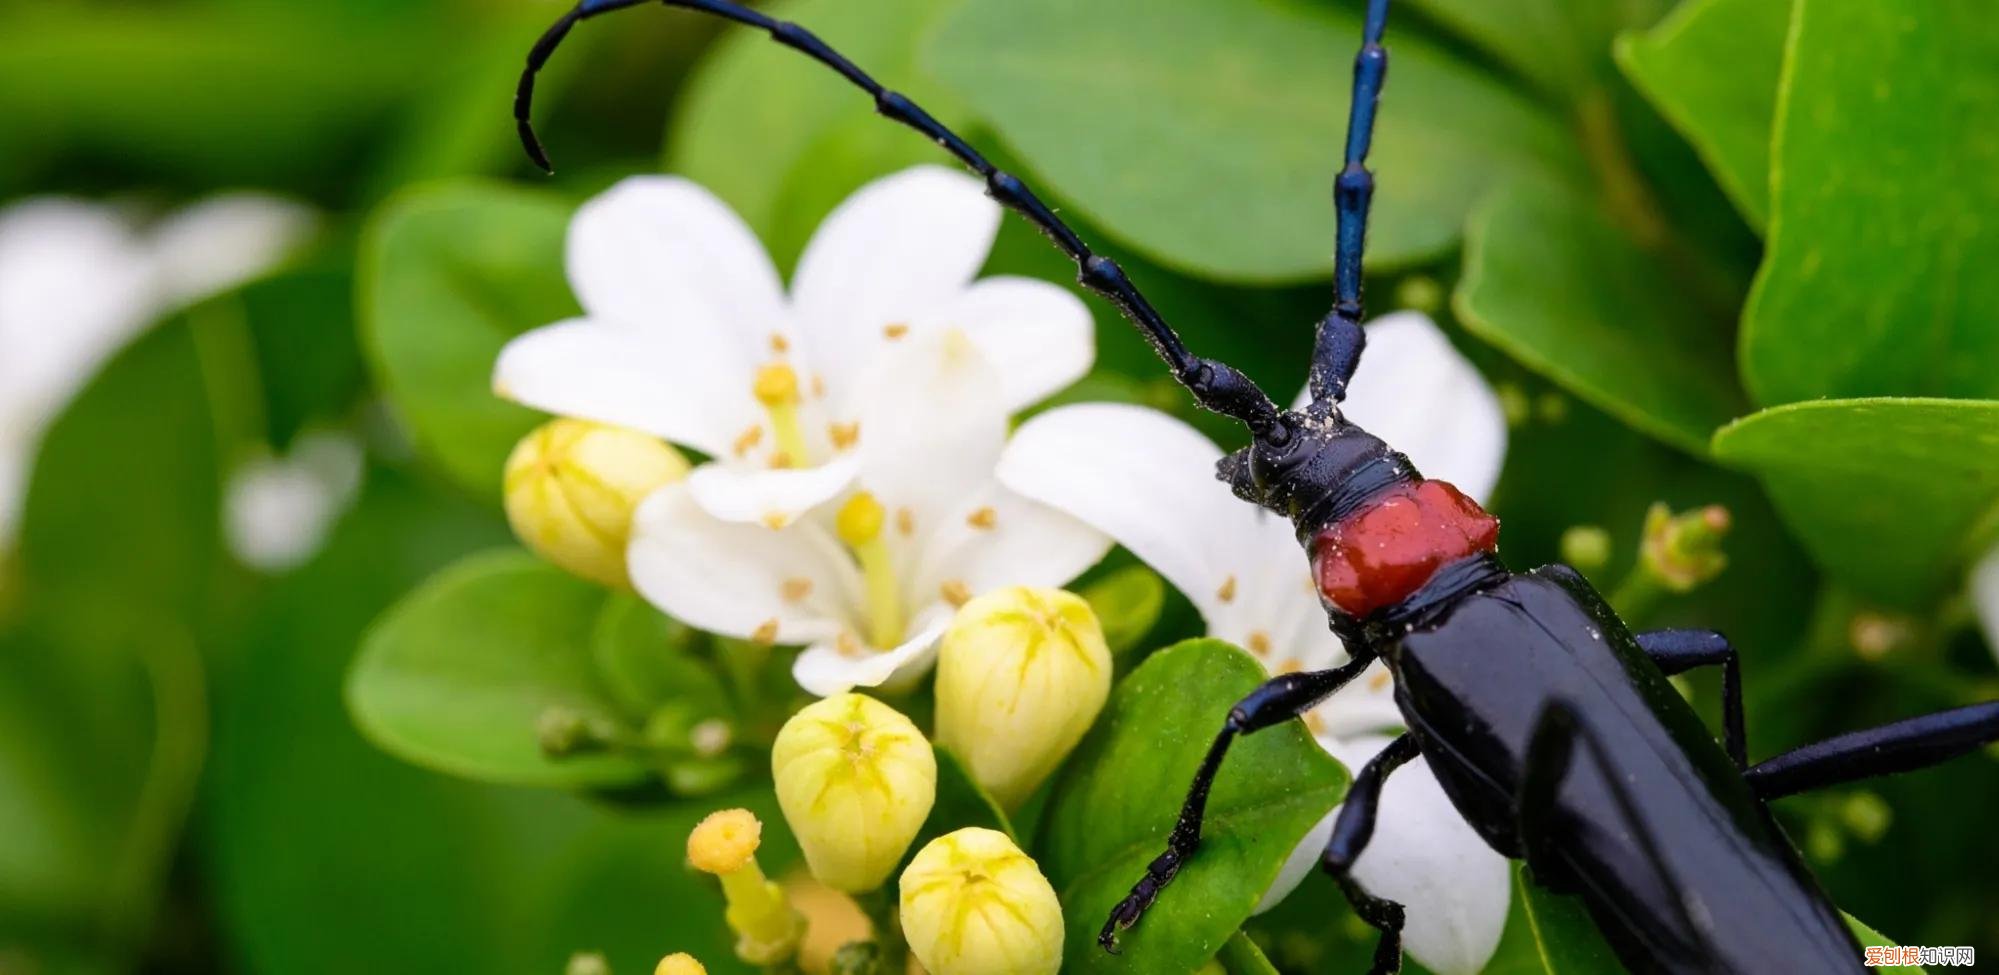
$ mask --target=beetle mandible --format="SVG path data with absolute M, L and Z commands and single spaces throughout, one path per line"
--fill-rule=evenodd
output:
M 1535 883 L 1579 896 L 1625 966 L 1640 973 L 1863 971 L 1861 948 L 1768 809 L 1768 800 L 1802 791 L 1930 766 L 1999 738 L 1999 702 L 1983 703 L 1838 736 L 1750 766 L 1746 760 L 1737 653 L 1719 633 L 1695 629 L 1632 634 L 1583 576 L 1560 564 L 1514 574 L 1496 556 L 1498 521 L 1449 484 L 1423 478 L 1404 455 L 1343 417 L 1338 407 L 1363 353 L 1362 253 L 1374 179 L 1365 165 L 1389 56 L 1382 43 L 1390 0 L 1368 0 L 1354 77 L 1343 166 L 1333 182 L 1337 217 L 1333 308 L 1317 327 L 1306 408 L 1285 411 L 1233 366 L 1194 355 L 1115 262 L 1096 253 L 1034 193 L 905 96 L 890 90 L 805 29 L 727 0 L 656 0 L 753 27 L 824 65 L 872 97 L 877 112 L 931 139 L 984 179 L 989 195 L 1033 224 L 1077 265 L 1081 285 L 1112 302 L 1143 334 L 1199 405 L 1244 424 L 1252 444 L 1223 460 L 1217 473 L 1240 498 L 1290 519 L 1310 561 L 1330 623 L 1353 658 L 1339 667 L 1272 678 L 1232 708 L 1197 773 L 1166 846 L 1105 923 L 1098 941 L 1114 952 L 1117 932 L 1136 923 L 1197 849 L 1210 786 L 1234 738 L 1296 718 L 1380 658 L 1394 675 L 1396 700 L 1409 728 L 1356 774 L 1321 859 L 1360 916 L 1380 931 L 1373 972 L 1398 971 L 1403 906 L 1367 893 L 1349 875 L 1372 833 L 1384 781 L 1420 753 L 1466 821 L 1499 853 L 1526 861 Z M 529 121 L 535 76 L 573 26 L 585 19 L 655 0 L 583 0 L 554 24 L 531 50 L 514 105 L 520 137 L 537 165 L 550 165 Z M 1718 743 L 1666 678 L 1702 665 L 1724 667 L 1724 743 Z

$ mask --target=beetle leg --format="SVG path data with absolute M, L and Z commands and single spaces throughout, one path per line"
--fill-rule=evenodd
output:
M 1232 707 L 1222 729 L 1212 743 L 1195 776 L 1168 841 L 1166 850 L 1149 865 L 1146 873 L 1112 911 L 1100 933 L 1097 943 L 1106 950 L 1115 952 L 1116 933 L 1135 924 L 1198 847 L 1208 794 L 1233 739 L 1297 717 L 1358 676 L 1373 660 L 1372 654 L 1361 654 L 1336 669 L 1288 674 L 1268 680 Z
M 1365 892 L 1351 876 L 1351 869 L 1372 836 L 1383 789 L 1388 776 L 1420 753 L 1413 735 L 1404 733 L 1366 763 L 1356 776 L 1341 806 L 1332 834 L 1321 856 L 1321 867 L 1334 877 L 1358 916 L 1381 932 L 1370 975 L 1392 975 L 1401 969 L 1401 931 L 1406 911 L 1400 903 Z
M 1724 744 L 1729 755 L 1739 769 L 1747 769 L 1741 678 L 1738 652 L 1722 634 L 1710 630 L 1669 629 L 1637 634 L 1636 639 L 1641 648 L 1668 677 L 1697 667 L 1719 664 L 1723 666 Z
M 1744 775 L 1758 796 L 1766 800 L 1838 784 L 1921 769 L 1967 753 L 1999 739 L 1999 701 L 1992 701 L 1912 718 L 1842 735 L 1787 752 L 1749 769 Z

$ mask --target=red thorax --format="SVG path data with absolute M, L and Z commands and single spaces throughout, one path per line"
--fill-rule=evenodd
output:
M 1342 611 L 1357 618 L 1404 600 L 1425 584 L 1438 569 L 1466 556 L 1495 551 L 1500 522 L 1450 484 L 1442 481 L 1425 480 L 1399 485 L 1377 497 L 1366 506 L 1316 533 L 1312 541 L 1313 570 L 1321 594 Z

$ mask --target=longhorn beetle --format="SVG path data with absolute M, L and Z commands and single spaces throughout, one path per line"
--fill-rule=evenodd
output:
M 1748 766 L 1737 653 L 1719 633 L 1676 629 L 1633 635 L 1581 575 L 1561 564 L 1513 574 L 1496 556 L 1498 521 L 1446 482 L 1423 479 L 1406 457 L 1344 418 L 1338 408 L 1363 351 L 1362 250 L 1374 179 L 1365 164 L 1389 57 L 1382 43 L 1390 0 L 1367 0 L 1362 43 L 1355 63 L 1345 161 L 1333 184 L 1337 215 L 1334 307 L 1318 325 L 1309 375 L 1310 405 L 1285 411 L 1233 366 L 1194 355 L 1115 262 L 1094 252 L 1018 178 L 1003 171 L 906 97 L 885 87 L 807 30 L 726 0 L 658 0 L 767 31 L 774 40 L 825 65 L 871 96 L 878 113 L 924 134 L 983 178 L 990 196 L 1043 231 L 1078 266 L 1080 284 L 1109 300 L 1138 328 L 1201 406 L 1243 423 L 1253 442 L 1220 462 L 1218 474 L 1240 498 L 1293 520 L 1331 623 L 1353 657 L 1341 667 L 1272 678 L 1232 708 L 1196 775 L 1165 848 L 1106 922 L 1098 941 L 1114 952 L 1117 932 L 1134 925 L 1198 848 L 1208 791 L 1233 739 L 1300 716 L 1380 658 L 1394 675 L 1395 698 L 1409 728 L 1356 774 L 1321 860 L 1361 917 L 1380 931 L 1373 971 L 1398 971 L 1404 907 L 1361 890 L 1349 873 L 1372 833 L 1384 781 L 1420 754 L 1466 821 L 1498 852 L 1527 862 L 1535 883 L 1578 895 L 1627 968 L 1641 972 L 1862 972 L 1861 948 L 1766 807 L 1777 796 L 1933 765 L 1999 738 L 1999 702 L 1988 702 L 1843 735 Z M 544 170 L 550 165 L 529 121 L 535 75 L 575 23 L 652 0 L 582 0 L 534 45 L 516 97 L 515 114 L 524 147 Z M 1725 746 L 1717 743 L 1667 677 L 1710 664 L 1723 669 Z

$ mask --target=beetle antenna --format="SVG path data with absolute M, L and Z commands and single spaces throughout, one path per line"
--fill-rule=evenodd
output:
M 1142 332 L 1179 381 L 1206 408 L 1239 420 L 1260 437 L 1288 437 L 1275 405 L 1246 375 L 1226 364 L 1192 355 L 1179 337 L 1114 260 L 1096 253 L 1017 177 L 999 169 L 962 138 L 908 98 L 885 87 L 806 29 L 728 0 L 658 0 L 666 6 L 689 9 L 766 31 L 772 39 L 825 65 L 871 96 L 878 114 L 913 129 L 939 145 L 985 181 L 987 194 L 1034 225 L 1077 265 L 1080 285 L 1108 300 Z M 547 170 L 548 159 L 530 121 L 534 77 L 577 22 L 649 0 L 584 0 L 550 27 L 531 50 L 515 101 L 515 116 L 524 147 L 535 162 Z
M 1368 0 L 1361 47 L 1355 58 L 1344 163 L 1335 180 L 1334 194 L 1337 214 L 1334 308 L 1320 326 L 1310 376 L 1310 387 L 1315 404 L 1328 404 L 1342 400 L 1364 346 L 1362 276 L 1365 238 L 1374 185 L 1373 175 L 1364 165 L 1370 149 L 1376 113 L 1388 66 L 1388 54 L 1382 43 L 1390 0 Z

